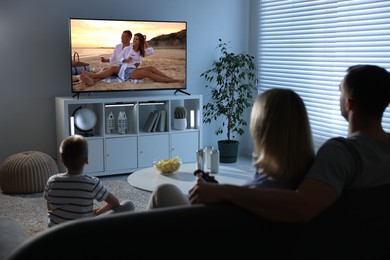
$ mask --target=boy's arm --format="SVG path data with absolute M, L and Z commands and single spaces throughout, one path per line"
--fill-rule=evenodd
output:
M 47 207 L 48 211 L 51 211 L 51 205 L 48 199 L 47 202 Z
M 116 196 L 109 192 L 109 193 L 106 199 L 105 200 L 106 203 L 101 207 L 94 210 L 94 215 L 99 215 L 112 209 L 115 208 L 119 207 L 120 205 L 119 201 Z

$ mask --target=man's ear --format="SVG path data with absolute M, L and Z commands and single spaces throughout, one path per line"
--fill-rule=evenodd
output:
M 345 105 L 346 111 L 348 112 L 355 109 L 355 104 L 354 100 L 353 100 L 349 98 L 347 98 L 345 102 L 346 102 Z
M 85 164 L 89 164 L 88 156 L 85 160 Z

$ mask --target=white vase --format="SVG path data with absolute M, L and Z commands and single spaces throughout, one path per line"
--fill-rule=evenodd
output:
M 185 130 L 187 127 L 187 122 L 186 118 L 180 119 L 182 118 L 178 119 L 174 118 L 174 129 L 179 130 Z

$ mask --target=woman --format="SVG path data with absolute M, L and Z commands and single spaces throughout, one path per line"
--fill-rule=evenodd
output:
M 315 157 L 309 120 L 303 100 L 293 90 L 278 88 L 267 90 L 258 96 L 252 108 L 250 120 L 250 129 L 254 144 L 254 164 L 256 172 L 251 180 L 240 186 L 225 184 L 206 183 L 199 175 L 196 185 L 190 190 L 188 197 L 182 194 L 176 186 L 165 184 L 158 186 L 153 193 L 148 207 L 151 208 L 198 203 L 199 197 L 203 203 L 229 202 L 245 208 L 245 204 L 254 199 L 248 190 L 260 188 L 276 188 L 295 189 L 309 169 Z M 242 197 L 244 193 L 248 195 Z
M 128 48 L 124 53 L 124 57 L 126 57 L 123 62 L 128 65 L 122 66 L 119 75 L 123 79 L 140 79 L 149 78 L 155 82 L 174 83 L 179 83 L 184 84 L 184 80 L 176 79 L 170 77 L 163 73 L 153 66 L 139 67 L 140 63 L 141 65 L 142 58 L 149 55 L 151 47 L 149 48 L 144 36 L 140 33 L 135 33 L 133 41 L 132 48 Z
M 148 45 L 148 44 L 145 40 L 145 36 L 139 33 L 136 33 L 133 39 L 133 43 L 131 44 L 129 48 L 125 48 L 121 55 L 122 65 L 118 74 L 119 77 L 123 80 L 131 79 L 128 76 L 140 66 L 142 62 L 142 58 L 150 55 L 154 53 L 154 49 Z M 135 79 L 137 78 L 132 78 Z
M 258 96 L 251 111 L 250 124 L 250 129 L 254 144 L 254 165 L 257 170 L 252 180 L 251 180 L 243 186 L 256 188 L 263 187 L 269 188 L 273 187 L 295 189 L 307 172 L 314 159 L 314 151 L 311 132 L 310 125 L 305 105 L 301 98 L 293 91 L 289 89 L 270 89 Z

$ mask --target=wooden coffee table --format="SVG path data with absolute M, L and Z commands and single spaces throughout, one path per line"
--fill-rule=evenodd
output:
M 188 191 L 192 188 L 196 181 L 196 177 L 193 174 L 196 168 L 195 163 L 190 163 L 188 164 L 183 164 L 177 172 L 173 174 L 168 175 L 159 173 L 154 167 L 145 168 L 134 172 L 129 175 L 127 179 L 128 183 L 134 187 L 137 188 L 148 191 L 153 191 L 157 185 L 164 183 L 170 183 L 176 185 L 184 194 L 188 194 Z M 252 177 L 253 171 L 252 173 L 244 170 L 227 166 L 220 165 L 219 172 L 215 174 L 210 174 L 220 183 L 241 185 L 242 184 Z

